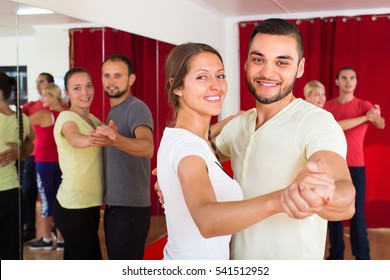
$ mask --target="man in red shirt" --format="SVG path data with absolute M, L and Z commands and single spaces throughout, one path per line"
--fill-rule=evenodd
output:
M 364 207 L 366 187 L 366 178 L 363 148 L 364 139 L 369 123 L 373 124 L 377 128 L 384 129 L 385 125 L 385 121 L 381 114 L 379 105 L 374 105 L 368 101 L 365 101 L 355 97 L 354 94 L 357 84 L 357 73 L 352 67 L 343 67 L 338 73 L 336 79 L 336 84 L 339 89 L 339 96 L 325 103 L 324 109 L 332 113 L 336 120 L 342 128 L 345 134 L 348 146 L 347 153 L 347 163 L 349 168 L 353 183 L 356 189 L 355 208 L 355 213 L 350 222 L 350 237 L 352 252 L 356 259 L 370 259 L 370 252 L 365 219 L 364 214 Z M 343 221 L 328 222 L 330 247 L 330 254 L 326 259 L 344 259 L 344 251 L 345 247 L 343 237 Z

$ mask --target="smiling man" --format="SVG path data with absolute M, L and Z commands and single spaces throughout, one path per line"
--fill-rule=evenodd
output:
M 106 59 L 102 67 L 102 80 L 104 91 L 110 99 L 111 109 L 107 118 L 108 126 L 98 127 L 95 133 L 90 134 L 92 143 L 97 146 L 104 146 L 104 159 L 106 188 L 104 222 L 106 244 L 109 259 L 125 260 L 143 259 L 144 248 L 150 224 L 150 159 L 154 154 L 153 131 L 153 122 L 152 115 L 146 104 L 131 93 L 131 89 L 136 79 L 132 62 L 125 55 L 115 54 Z
M 256 107 L 235 118 L 224 126 L 216 141 L 221 160 L 230 158 L 234 175 L 242 187 L 245 199 L 247 199 L 275 191 L 292 183 L 300 170 L 310 161 L 322 160 L 328 167 L 328 172 L 335 182 L 334 200 L 316 209 L 308 207 L 307 198 L 300 194 L 305 185 L 299 185 L 288 192 L 282 201 L 286 214 L 277 214 L 238 233 L 233 237 L 232 252 L 233 259 L 323 259 L 326 239 L 327 220 L 341 220 L 354 214 L 354 190 L 345 160 L 346 150 L 346 141 L 341 129 L 330 113 L 311 105 L 299 98 L 294 97 L 293 90 L 296 79 L 304 74 L 303 42 L 300 32 L 294 24 L 282 19 L 268 19 L 256 26 L 251 33 L 248 56 L 245 65 L 247 86 L 256 100 Z

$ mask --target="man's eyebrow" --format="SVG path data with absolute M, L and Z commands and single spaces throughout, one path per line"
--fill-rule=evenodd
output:
M 289 60 L 294 60 L 293 57 L 292 57 L 288 55 L 281 55 L 276 58 L 280 59 Z
M 294 60 L 293 57 L 292 57 L 288 55 L 281 55 L 277 56 L 277 59 L 290 60 Z M 249 53 L 251 54 L 249 55 L 262 56 L 260 57 L 264 57 L 266 56 L 262 53 L 257 51 L 253 51 Z
M 252 51 L 251 53 L 250 51 L 250 55 L 264 56 L 265 55 L 260 52 L 256 51 Z

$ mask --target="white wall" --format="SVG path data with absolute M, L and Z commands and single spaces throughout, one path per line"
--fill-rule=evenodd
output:
M 228 84 L 229 84 L 229 93 L 224 103 L 223 116 L 237 112 L 239 107 L 239 83 L 237 67 L 238 56 L 230 54 L 238 52 L 238 32 L 230 32 L 236 28 L 235 24 L 226 24 L 226 18 L 188 1 L 176 0 L 144 0 L 140 1 L 118 0 L 105 1 L 87 0 L 50 1 L 44 0 L 11 0 L 16 2 L 51 10 L 55 12 L 101 25 L 107 26 L 173 44 L 178 44 L 190 41 L 207 43 L 216 48 L 224 58 Z M 189 13 L 180 11 L 192 11 Z
M 63 28 L 46 30 L 37 29 L 35 35 L 36 36 L 19 36 L 17 40 L 16 38 L 1 37 L 1 45 L 0 60 L 2 66 L 9 66 L 20 65 L 27 66 L 27 74 L 28 96 L 29 100 L 36 100 L 40 98 L 36 90 L 36 79 L 40 72 L 48 72 L 59 79 L 61 79 L 69 68 L 69 44 L 68 31 Z
M 196 5 L 192 2 L 180 0 L 144 0 L 140 1 L 132 0 L 73 0 L 59 1 L 37 0 L 11 0 L 11 1 L 47 9 L 72 17 L 95 23 L 166 42 L 176 44 L 190 41 L 207 43 L 213 46 L 220 52 L 224 59 L 229 91 L 223 107 L 222 117 L 237 113 L 239 106 L 239 55 L 238 32 L 238 22 L 242 21 L 259 20 L 270 17 L 293 18 L 304 18 L 346 15 L 390 13 L 390 9 L 384 9 L 320 12 L 299 14 L 263 15 L 254 15 L 249 17 L 233 18 L 227 18 L 215 11 Z

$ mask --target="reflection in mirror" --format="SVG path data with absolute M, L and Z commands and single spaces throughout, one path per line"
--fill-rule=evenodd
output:
M 2 213 L 0 221 L 0 259 L 22 259 L 21 230 L 21 198 L 18 175 L 21 169 L 19 159 L 20 151 L 17 144 L 19 137 L 19 114 L 15 113 L 15 104 L 19 104 L 17 81 L 19 80 L 17 51 L 18 47 L 17 40 L 17 19 L 16 14 L 17 6 L 14 2 L 0 0 L 0 31 L 1 37 L 0 41 L 1 49 L 0 70 L 2 71 L 0 75 L 0 171 L 0 213 Z
M 76 51 L 87 45 L 95 50 L 100 48 L 99 57 L 91 56 L 94 64 L 85 68 L 97 72 L 97 76 L 94 80 L 94 86 L 101 88 L 100 77 L 100 67 L 104 57 L 112 52 L 135 52 L 127 54 L 132 58 L 137 60 L 137 70 L 138 76 L 135 92 L 143 100 L 147 103 L 154 115 L 156 122 L 156 139 L 161 138 L 159 126 L 165 126 L 169 108 L 164 98 L 159 99 L 159 95 L 154 93 L 163 92 L 163 82 L 158 84 L 158 80 L 163 81 L 163 71 L 157 71 L 163 69 L 164 58 L 173 46 L 169 44 L 140 36 L 134 36 L 125 32 L 103 27 L 98 24 L 92 24 L 76 19 L 56 14 L 26 15 L 16 15 L 16 6 L 14 2 L 4 0 L 0 0 L 0 16 L 11 3 L 14 8 L 12 12 L 14 25 L 12 39 L 15 41 L 13 45 L 5 41 L 5 35 L 11 33 L 0 30 L 0 44 L 10 46 L 0 53 L 0 62 L 6 66 L 17 66 L 17 72 L 19 83 L 20 106 L 26 102 L 37 101 L 42 99 L 35 84 L 40 73 L 45 72 L 52 74 L 56 84 L 63 88 L 63 77 L 69 68 L 70 62 L 69 46 L 74 45 Z M 21 183 L 23 196 L 23 218 L 26 223 L 21 224 L 21 228 L 27 229 L 27 222 L 31 216 L 32 229 L 20 237 L 25 240 L 43 236 L 39 229 L 35 227 L 35 215 L 41 215 L 35 212 L 35 205 L 37 194 L 35 185 L 35 193 L 28 193 L 28 186 L 34 184 L 36 180 L 23 176 L 26 180 Z M 99 92 L 95 97 L 94 104 L 98 106 L 93 113 L 102 115 L 103 121 L 108 113 L 109 105 L 102 89 L 95 88 L 95 93 Z M 79 44 L 71 44 L 70 35 L 72 29 L 78 35 L 82 29 L 85 36 L 94 33 L 98 40 L 94 43 L 83 41 Z M 162 210 L 153 192 L 152 195 L 152 215 L 159 215 Z M 109 36 L 125 38 L 134 37 L 132 45 L 136 48 L 119 43 Z M 92 50 L 87 48 L 84 53 L 79 56 L 84 59 L 90 56 Z M 33 203 L 25 203 L 31 195 Z M 29 251 L 29 243 L 25 243 L 25 250 Z M 151 81 L 149 77 L 158 77 Z M 27 7 L 18 3 L 20 7 Z M 104 31 L 93 33 L 97 30 Z M 154 160 L 151 166 L 155 166 Z M 36 172 L 32 168 L 33 175 Z
M 56 84 L 63 86 L 63 76 L 69 66 L 69 45 L 68 28 L 83 26 L 85 22 L 80 20 L 52 13 L 42 13 L 42 9 L 37 15 L 35 8 L 5 0 L 0 0 L 0 43 L 1 47 L 0 58 L 0 69 L 4 70 L 10 76 L 14 76 L 17 86 L 9 100 L 10 107 L 14 112 L 28 101 L 36 101 L 40 99 L 36 85 L 36 80 L 40 72 L 48 72 L 53 74 Z M 0 259 L 23 259 L 23 241 L 36 237 L 35 220 L 35 204 L 37 200 L 36 179 L 26 179 L 23 184 L 24 165 L 27 161 L 21 160 L 21 150 L 16 148 L 15 155 L 19 160 L 13 162 L 17 175 L 20 179 L 18 185 L 23 186 L 17 192 L 17 196 L 12 199 L 6 199 L 7 204 L 3 202 L 4 195 L 3 191 L 9 187 L 5 185 L 3 170 L 0 170 L 0 200 L 1 213 L 5 213 L 3 207 L 10 209 L 10 205 L 15 206 L 17 210 L 18 228 L 14 233 L 9 235 L 5 240 L 6 244 L 11 245 L 11 237 L 17 238 L 17 248 L 9 248 L 13 255 L 4 255 L 6 246 L 0 240 Z M 22 131 L 26 137 L 28 125 L 24 125 L 29 119 L 19 118 L 20 114 L 15 113 L 16 130 L 20 135 L 13 140 L 17 143 Z M 9 148 L 4 143 L 4 135 L 9 137 L 10 133 L 3 133 L 11 128 L 8 122 L 5 126 L 0 128 L 0 153 Z M 23 235 L 23 220 L 30 221 L 31 233 Z M 1 220 L 1 230 L 6 229 L 6 223 Z M 22 188 L 27 185 L 33 185 L 34 190 Z M 31 197 L 32 203 L 24 203 L 27 197 Z M 23 207 L 23 218 L 21 213 L 22 205 L 31 207 Z M 35 175 L 35 168 L 30 171 Z M 0 111 L 0 117 L 3 117 L 2 111 Z M 0 125 L 4 125 L 1 118 Z

